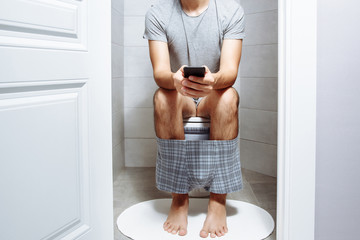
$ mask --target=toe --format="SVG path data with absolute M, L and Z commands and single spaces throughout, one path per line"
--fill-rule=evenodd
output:
M 200 236 L 203 238 L 207 238 L 209 234 L 208 231 L 204 230 L 203 229 L 200 233 Z
M 213 232 L 211 232 L 210 235 L 211 238 L 215 238 L 216 236 L 217 235 Z
M 227 233 L 228 231 L 228 229 L 225 225 L 224 230 L 224 232 Z
M 167 231 L 169 227 L 169 223 L 165 222 L 167 223 L 164 223 L 163 227 L 165 231 Z
M 185 236 L 187 234 L 187 230 L 184 228 L 180 228 L 179 233 L 180 236 Z
M 173 235 L 177 234 L 177 233 L 179 229 L 179 228 L 180 227 L 176 226 L 172 229 L 171 234 L 175 234 Z
M 171 233 L 173 231 L 174 227 L 170 224 L 169 223 L 167 230 L 167 232 Z
M 219 230 L 215 232 L 216 236 L 219 237 L 220 237 L 224 235 L 221 230 Z

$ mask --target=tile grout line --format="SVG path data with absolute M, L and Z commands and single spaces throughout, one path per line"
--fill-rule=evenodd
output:
M 267 46 L 274 45 L 278 45 L 278 43 L 268 43 L 254 44 L 246 44 L 244 41 L 243 48 L 244 48 L 248 46 Z
M 245 77 L 239 76 L 241 81 L 242 78 L 253 79 L 258 79 L 256 78 L 265 79 L 278 79 L 278 77 Z
M 278 43 L 274 43 L 262 44 L 246 44 L 244 43 L 243 47 L 250 46 L 271 46 L 278 45 Z
M 255 108 L 253 108 L 241 107 L 241 105 L 239 109 L 242 110 L 240 109 L 253 110 L 262 111 L 267 112 L 271 112 L 276 113 L 279 111 L 267 110 Z
M 114 41 L 111 41 L 111 44 L 114 45 L 118 46 L 119 47 L 123 47 L 124 48 L 125 47 L 124 44 L 118 43 Z
M 276 12 L 279 10 L 277 9 L 268 9 L 270 10 L 266 10 L 257 12 L 252 12 L 246 13 L 245 11 L 245 16 L 248 15 L 260 14 L 263 13 Z

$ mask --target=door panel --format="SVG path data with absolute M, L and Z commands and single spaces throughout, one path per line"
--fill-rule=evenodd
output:
M 86 50 L 87 40 L 87 1 L 32 0 L 0 0 L 0 43 L 4 45 L 24 47 L 77 50 L 83 51 Z
M 5 222 L 8 227 L 1 230 L 0 236 L 9 236 L 13 239 L 52 239 L 56 236 L 62 237 L 80 228 L 80 235 L 89 229 L 89 166 L 87 152 L 87 136 L 86 81 L 82 80 L 69 84 L 65 82 L 49 85 L 47 90 L 43 89 L 45 85 L 37 86 L 30 88 L 25 85 L 21 88 L 6 88 L 7 93 L 0 92 L 0 117 L 1 121 L 0 132 L 6 138 L 1 138 L 0 151 L 6 162 L 0 170 L 1 179 L 0 184 L 1 193 L 8 193 L 1 197 L 1 209 L 0 222 Z M 22 225 L 19 232 L 19 222 L 28 223 Z M 35 220 L 37 224 L 31 224 Z M 0 239 L 9 239 L 4 237 Z

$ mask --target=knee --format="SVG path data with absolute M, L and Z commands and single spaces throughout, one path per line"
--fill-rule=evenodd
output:
M 222 113 L 223 114 L 232 116 L 233 115 L 237 115 L 238 113 L 239 97 L 237 91 L 233 88 L 227 88 L 229 89 L 222 90 L 219 92 L 218 107 L 217 109 L 221 111 Z
M 162 113 L 166 112 L 173 108 L 174 103 L 176 103 L 176 98 L 177 92 L 173 90 L 168 90 L 160 88 L 155 92 L 153 99 L 154 108 L 155 112 Z

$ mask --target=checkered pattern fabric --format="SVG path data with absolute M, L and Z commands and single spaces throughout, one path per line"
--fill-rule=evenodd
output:
M 193 141 L 165 139 L 157 138 L 158 151 L 157 155 L 156 172 L 156 178 L 157 188 L 161 190 L 180 194 L 184 194 L 196 188 L 202 188 L 213 193 L 222 194 L 239 191 L 242 189 L 242 179 L 240 163 L 240 158 L 239 139 L 227 140 L 205 140 Z

